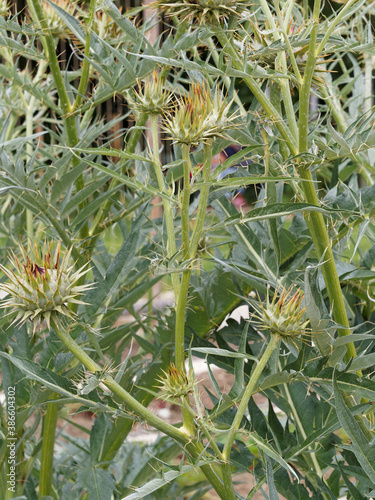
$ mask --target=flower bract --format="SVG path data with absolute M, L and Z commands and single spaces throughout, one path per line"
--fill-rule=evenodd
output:
M 10 313 L 17 313 L 13 323 L 23 324 L 28 320 L 32 321 L 34 332 L 44 320 L 49 328 L 54 323 L 58 322 L 63 315 L 72 319 L 73 313 L 69 306 L 73 304 L 84 304 L 78 297 L 84 292 L 92 287 L 92 285 L 79 285 L 77 281 L 90 270 L 86 265 L 74 272 L 74 265 L 69 265 L 71 250 L 67 251 L 60 259 L 60 245 L 58 245 L 53 256 L 50 248 L 46 249 L 42 258 L 37 257 L 30 259 L 25 249 L 21 246 L 22 262 L 13 254 L 10 259 L 14 270 L 10 270 L 0 264 L 0 268 L 8 278 L 9 282 L 0 284 L 0 289 L 10 296 L 2 302 L 1 307 L 11 309 Z
M 160 378 L 161 383 L 158 388 L 160 389 L 162 399 L 169 400 L 173 400 L 178 398 L 182 398 L 187 396 L 193 391 L 195 380 L 192 374 L 186 374 L 183 369 L 178 369 L 173 363 L 169 367 L 167 372 L 163 371 L 164 376 Z
M 139 111 L 154 115 L 160 115 L 166 112 L 170 105 L 171 94 L 164 89 L 164 81 L 155 70 L 150 78 L 147 78 L 144 82 L 140 82 L 138 86 L 138 90 L 132 89 L 133 95 L 129 91 L 127 96 L 130 106 Z
M 255 303 L 251 303 L 255 310 L 253 314 L 254 322 L 260 330 L 268 330 L 273 334 L 277 334 L 283 337 L 297 337 L 306 333 L 309 322 L 305 314 L 306 311 L 302 304 L 304 297 L 303 291 L 299 289 L 293 292 L 292 288 L 282 288 L 276 290 L 272 298 L 269 297 L 269 288 L 267 291 L 267 297 L 265 303 L 259 302 Z
M 212 95 L 210 90 L 206 85 L 193 84 L 190 88 L 189 94 L 176 99 L 175 105 L 173 111 L 164 115 L 163 129 L 169 137 L 174 143 L 197 146 L 219 136 L 224 137 L 227 130 L 235 126 L 234 121 L 238 116 L 237 113 L 229 114 L 233 100 L 227 101 L 223 92 L 218 87 Z

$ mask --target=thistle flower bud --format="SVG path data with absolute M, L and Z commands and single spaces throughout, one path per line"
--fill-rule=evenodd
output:
M 72 33 L 65 23 L 62 18 L 56 11 L 46 0 L 43 4 L 43 8 L 46 22 L 52 36 L 57 39 L 65 39 L 70 37 Z M 59 7 L 67 13 L 72 16 L 74 15 L 75 11 L 75 3 L 68 0 L 54 0 L 54 4 Z
M 195 381 L 194 376 L 190 373 L 186 374 L 184 370 L 176 368 L 174 364 L 171 364 L 169 367 L 167 372 L 163 372 L 164 376 L 160 378 L 161 384 L 158 388 L 160 390 L 162 399 L 168 400 L 172 400 L 185 397 L 192 393 L 194 387 Z
M 305 307 L 301 307 L 304 297 L 303 291 L 299 289 L 293 293 L 292 287 L 287 290 L 284 288 L 276 290 L 271 301 L 268 288 L 266 302 L 252 303 L 252 305 L 256 311 L 253 315 L 255 322 L 259 329 L 264 330 L 268 330 L 273 334 L 277 334 L 283 337 L 297 337 L 301 335 L 306 334 L 309 320 L 305 319 Z
M 156 71 L 154 71 L 151 78 L 146 79 L 144 83 L 139 83 L 139 88 L 138 92 L 133 88 L 133 97 L 129 91 L 127 96 L 130 106 L 139 111 L 154 115 L 161 115 L 168 109 L 171 98 L 171 94 L 164 90 L 164 84 L 163 80 Z
M 212 96 L 209 88 L 204 85 L 192 84 L 189 94 L 182 97 L 176 100 L 173 112 L 165 116 L 163 124 L 163 128 L 171 140 L 175 143 L 196 146 L 218 136 L 225 137 L 225 131 L 235 126 L 233 122 L 237 116 L 236 112 L 229 116 L 229 110 L 234 100 L 227 102 L 224 95 L 218 88 Z
M 73 272 L 74 265 L 68 266 L 71 250 L 67 251 L 62 257 L 60 263 L 60 245 L 58 245 L 53 258 L 50 247 L 46 249 L 43 259 L 36 258 L 31 262 L 24 248 L 20 247 L 23 263 L 13 254 L 10 260 L 16 271 L 9 270 L 0 263 L 0 268 L 9 279 L 8 283 L 0 284 L 0 289 L 11 296 L 3 302 L 0 307 L 11 309 L 10 313 L 17 313 L 13 323 L 23 324 L 29 319 L 33 324 L 33 332 L 45 320 L 49 329 L 51 324 L 58 322 L 61 316 L 72 318 L 73 314 L 68 305 L 85 303 L 76 298 L 93 285 L 77 285 L 78 280 L 89 271 L 86 264 L 77 271 Z
M 232 15 L 239 15 L 250 2 L 247 0 L 165 0 L 159 0 L 155 3 L 157 7 L 171 16 L 176 16 L 181 19 L 181 21 L 189 20 L 192 22 L 202 24 L 209 24 L 220 23 L 228 18 Z

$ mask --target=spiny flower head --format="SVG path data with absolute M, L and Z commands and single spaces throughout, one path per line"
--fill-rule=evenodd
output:
M 159 0 L 155 3 L 157 7 L 171 16 L 176 16 L 183 21 L 187 19 L 194 23 L 207 24 L 221 23 L 232 15 L 239 15 L 250 2 L 247 0 Z
M 11 5 L 9 1 L 7 0 L 0 0 L 0 16 L 7 16 L 11 14 Z
M 72 34 L 71 30 L 67 26 L 61 17 L 51 4 L 44 0 L 43 4 L 43 8 L 46 22 L 51 34 L 55 38 L 62 39 L 69 38 Z M 74 2 L 67 0 L 53 0 L 55 5 L 63 10 L 68 14 L 72 16 L 74 15 L 76 7 Z
M 14 254 L 9 258 L 15 270 L 10 270 L 0 264 L 0 268 L 8 278 L 9 282 L 4 284 L 0 284 L 0 289 L 10 295 L 0 306 L 11 309 L 10 313 L 17 313 L 13 323 L 23 324 L 28 320 L 32 321 L 34 331 L 45 320 L 49 329 L 52 323 L 58 323 L 61 316 L 72 318 L 73 314 L 69 306 L 70 304 L 85 304 L 77 298 L 92 285 L 77 285 L 78 280 L 89 271 L 87 264 L 73 273 L 74 265 L 69 266 L 71 250 L 67 251 L 60 260 L 60 245 L 58 245 L 52 257 L 51 247 L 47 247 L 42 258 L 38 257 L 38 252 L 34 251 L 35 257 L 31 261 L 24 247 L 20 247 L 23 263 Z
M 269 295 L 269 288 L 267 291 L 266 303 L 251 303 L 255 310 L 253 316 L 256 320 L 255 322 L 259 329 L 264 330 L 268 330 L 273 334 L 277 334 L 283 337 L 296 337 L 306 333 L 309 322 L 305 317 L 306 308 L 301 306 L 304 298 L 303 290 L 299 289 L 294 292 L 292 286 L 289 289 L 283 288 L 276 290 L 271 301 Z
M 163 124 L 163 128 L 171 140 L 175 143 L 196 146 L 218 136 L 225 137 L 225 131 L 235 126 L 233 122 L 237 117 L 236 113 L 229 116 L 229 110 L 234 100 L 227 102 L 224 94 L 218 88 L 212 96 L 210 90 L 206 85 L 193 84 L 190 88 L 189 94 L 176 99 L 173 112 L 165 115 Z
M 173 364 L 171 364 L 168 369 L 167 372 L 163 371 L 164 376 L 160 377 L 160 381 L 161 383 L 159 387 L 161 394 L 162 399 L 169 400 L 173 400 L 185 397 L 192 393 L 195 383 L 195 379 L 191 373 L 187 374 L 183 368 L 178 368 Z
M 151 77 L 146 79 L 143 84 L 141 81 L 138 85 L 138 91 L 132 89 L 133 97 L 129 92 L 127 97 L 129 102 L 132 107 L 142 112 L 155 115 L 160 115 L 167 111 L 170 106 L 171 94 L 165 91 L 164 86 L 164 81 L 156 71 L 154 71 Z

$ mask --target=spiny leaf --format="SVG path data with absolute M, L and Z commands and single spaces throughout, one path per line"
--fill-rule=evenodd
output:
M 335 398 L 335 402 L 338 418 L 344 430 L 351 439 L 353 452 L 366 473 L 375 486 L 375 445 L 369 442 L 358 423 L 345 403 L 337 382 L 337 372 L 334 370 L 333 379 L 333 386 Z
M 246 353 L 236 352 L 218 348 L 193 348 L 190 350 L 206 354 L 228 357 L 246 359 L 251 359 L 257 361 L 259 360 L 255 357 Z
M 113 494 L 115 490 L 116 482 L 113 476 L 107 471 L 101 468 L 89 467 L 91 468 L 79 468 L 77 476 L 78 484 L 81 488 L 85 489 L 89 496 L 90 500 L 111 500 Z

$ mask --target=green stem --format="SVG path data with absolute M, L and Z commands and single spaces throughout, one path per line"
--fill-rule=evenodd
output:
M 82 71 L 81 78 L 79 84 L 75 101 L 72 107 L 73 112 L 77 110 L 80 106 L 83 98 L 86 93 L 89 78 L 90 68 L 90 64 L 89 60 L 92 28 L 94 17 L 95 12 L 96 0 L 90 0 L 90 11 L 89 18 L 87 26 L 84 54 L 84 60 L 82 66 Z
M 175 339 L 175 364 L 177 368 L 185 370 L 184 359 L 184 347 L 185 325 L 185 319 L 188 295 L 191 273 L 191 269 L 186 269 L 182 276 L 176 310 Z M 182 408 L 183 425 L 188 434 L 195 437 L 196 431 L 194 420 L 191 414 L 186 409 Z
M 210 188 L 208 181 L 211 173 L 212 153 L 212 144 L 205 144 L 203 150 L 204 154 L 203 177 L 205 184 L 201 190 L 196 221 L 190 243 L 189 238 L 189 222 L 190 176 L 190 165 L 189 146 L 183 146 L 184 174 L 184 191 L 187 190 L 182 195 L 181 222 L 182 232 L 182 246 L 184 258 L 186 260 L 195 258 L 200 238 L 201 238 L 207 205 L 208 196 Z M 177 368 L 184 366 L 184 348 L 185 326 L 185 319 L 187 300 L 189 288 L 191 272 L 191 268 L 185 270 L 182 276 L 179 298 L 177 302 L 176 317 L 175 348 L 176 349 L 175 360 Z M 185 182 L 188 181 L 188 186 Z
M 275 127 L 279 130 L 280 134 L 287 144 L 292 154 L 297 156 L 298 152 L 298 147 L 295 139 L 290 132 L 289 129 L 276 109 L 272 104 L 253 77 L 249 75 L 249 76 L 243 78 L 243 80 L 252 92 L 254 96 L 262 106 L 268 117 L 274 121 Z M 243 60 L 239 55 L 228 38 L 225 31 L 218 31 L 216 35 L 224 50 L 230 58 L 233 65 L 236 69 L 243 71 Z
M 54 40 L 50 32 L 48 25 L 46 21 L 44 12 L 39 0 L 28 0 L 28 3 L 33 20 L 41 31 L 40 39 L 47 57 L 50 69 L 56 88 L 64 115 L 64 122 L 66 126 L 66 130 L 69 146 L 74 147 L 78 142 L 78 135 L 74 116 L 70 116 L 72 109 L 67 91 L 66 90 L 63 77 L 60 69 Z
M 341 21 L 348 11 L 358 0 L 349 0 L 347 4 L 342 8 L 340 12 L 335 14 L 333 21 L 329 25 L 321 42 L 317 48 L 316 53 L 318 56 L 324 48 L 329 38 L 337 26 Z M 320 12 L 320 4 L 319 6 L 319 10 Z M 315 18 L 318 19 L 318 16 Z M 315 8 L 314 11 L 315 13 Z
M 112 203 L 112 199 L 110 198 L 105 201 L 105 202 L 100 208 L 90 229 L 89 236 L 90 236 L 89 240 L 87 244 L 91 249 L 95 248 L 95 244 L 98 238 L 100 233 L 99 229 L 101 225 L 108 213 L 111 207 Z M 145 125 L 147 121 L 148 117 L 146 113 L 142 113 L 139 117 L 137 123 L 137 127 L 132 130 L 129 140 L 125 149 L 126 152 L 133 153 L 135 150 L 140 138 L 142 131 L 142 129 Z M 108 189 L 110 190 L 114 188 L 119 185 L 120 181 L 114 178 L 111 179 L 110 185 Z
M 177 303 L 176 314 L 175 339 L 175 364 L 178 369 L 184 367 L 184 343 L 185 323 L 185 319 L 187 300 L 191 273 L 191 269 L 187 269 L 182 276 L 180 287 L 179 298 Z
M 299 106 L 299 152 L 302 153 L 308 151 L 308 132 L 309 108 L 311 88 L 311 84 L 314 73 L 316 61 L 315 51 L 318 27 L 318 20 L 314 18 L 313 21 L 314 24 L 310 32 L 310 41 L 305 73 L 303 78 L 303 82 L 300 93 Z M 315 2 L 320 5 L 320 0 Z
M 210 53 L 217 67 L 219 67 L 220 61 L 220 57 L 212 37 L 211 37 L 207 39 L 207 44 L 210 49 Z M 241 115 L 245 115 L 246 111 L 240 97 L 239 96 L 237 92 L 234 96 L 234 100 L 238 106 L 240 111 Z M 229 76 L 224 76 L 223 79 L 224 84 L 228 92 L 230 89 L 232 84 L 231 80 Z
M 63 120 L 67 138 L 67 146 L 74 147 L 78 144 L 79 140 L 76 118 L 72 112 L 73 110 L 70 102 L 69 97 L 60 68 L 54 39 L 50 32 L 40 0 L 27 0 L 33 20 L 41 31 L 40 39 L 48 61 L 49 66 L 55 85 L 63 113 Z M 80 231 L 80 239 L 85 240 L 88 236 L 88 224 L 85 222 Z M 84 179 L 82 174 L 76 179 L 75 184 L 77 191 L 83 189 L 84 185 Z M 73 167 L 78 166 L 79 162 L 79 157 L 73 157 L 72 161 Z M 87 203 L 83 202 L 79 205 L 80 211 Z
M 350 329 L 339 279 L 335 263 L 331 244 L 322 214 L 315 212 L 311 212 L 307 216 L 309 220 L 309 225 L 315 248 L 322 263 L 322 270 L 335 321 L 342 327 L 338 329 L 339 336 L 345 336 L 351 334 Z M 301 178 L 310 182 L 304 182 L 303 187 L 305 194 L 306 202 L 319 206 L 319 201 L 310 170 L 303 168 L 300 171 Z M 346 344 L 347 352 L 345 358 L 347 362 L 351 358 L 356 357 L 356 351 L 353 343 Z
M 223 451 L 224 460 L 230 461 L 230 454 L 235 437 L 241 423 L 251 397 L 254 393 L 257 385 L 258 380 L 274 350 L 279 345 L 280 336 L 276 334 L 271 334 L 269 342 L 265 350 L 251 375 L 250 379 L 246 387 L 237 411 L 226 440 Z
M 42 445 L 40 473 L 39 486 L 39 499 L 41 499 L 45 496 L 50 496 L 52 493 L 53 463 L 56 426 L 57 425 L 59 408 L 58 404 L 52 403 L 48 403 L 46 413 L 43 422 Z
M 141 404 L 114 380 L 111 376 L 107 375 L 102 381 L 105 386 L 117 396 L 124 401 L 129 410 L 133 412 L 139 417 L 164 434 L 169 436 L 184 446 L 184 447 L 192 457 L 196 459 L 202 455 L 204 451 L 203 445 L 199 442 L 192 440 L 190 435 L 159 418 Z M 89 371 L 93 373 L 102 371 L 101 369 L 71 337 L 65 329 L 54 323 L 53 326 L 55 332 L 63 343 L 68 349 Z M 236 498 L 234 491 L 230 492 L 223 483 L 220 471 L 214 464 L 200 465 L 201 469 L 222 500 L 235 500 Z
M 307 437 L 307 435 L 304 428 L 293 400 L 290 393 L 288 385 L 284 384 L 283 386 L 288 403 L 293 415 L 294 421 L 296 426 L 299 430 L 304 441 Z M 312 465 L 320 479 L 323 480 L 323 473 L 321 469 L 314 450 L 304 458 L 309 462 L 311 458 Z M 319 487 L 315 480 L 315 476 L 311 476 L 310 479 L 313 483 L 318 491 Z M 329 500 L 330 496 L 324 491 L 322 491 L 322 495 L 325 500 Z M 279 369 L 281 366 L 279 362 Z
M 332 308 L 335 321 L 342 327 L 338 329 L 339 336 L 345 336 L 350 334 L 349 322 L 347 316 L 339 279 L 327 230 L 321 213 L 312 212 L 307 216 L 313 240 L 318 256 L 322 263 L 322 270 Z M 299 152 L 303 153 L 308 151 L 308 137 L 309 103 L 312 79 L 314 73 L 317 56 L 315 51 L 320 10 L 320 0 L 315 0 L 313 15 L 313 26 L 310 33 L 310 43 L 303 83 L 300 94 L 299 117 Z M 319 201 L 315 185 L 310 171 L 307 166 L 301 165 L 299 172 L 300 176 L 304 181 L 302 185 L 306 201 L 319 207 Z M 346 361 L 356 356 L 356 351 L 353 343 L 347 343 Z
M 189 249 L 190 245 L 189 232 L 189 222 L 190 224 L 189 215 L 190 189 L 190 174 L 191 170 L 190 155 L 190 145 L 182 145 L 183 167 L 183 185 L 181 205 L 181 224 L 182 246 L 183 257 L 185 260 L 189 258 Z
M 200 191 L 200 197 L 196 220 L 191 239 L 189 251 L 189 258 L 194 260 L 202 233 L 207 207 L 207 203 L 209 194 L 210 186 L 209 182 L 211 174 L 212 156 L 212 146 L 211 142 L 207 144 L 204 144 L 203 149 L 204 158 L 203 173 L 203 180 L 204 184 Z
M 205 184 L 202 188 L 200 194 L 200 199 L 195 224 L 190 243 L 189 238 L 189 222 L 190 178 L 190 165 L 189 146 L 185 145 L 182 147 L 184 164 L 184 184 L 182 196 L 181 218 L 182 236 L 182 244 L 183 256 L 185 260 L 193 260 L 196 256 L 198 246 L 202 233 L 205 217 L 210 186 L 208 181 L 210 177 L 212 160 L 212 143 L 204 144 L 204 155 L 203 178 Z M 182 276 L 179 296 L 177 301 L 175 335 L 175 361 L 176 367 L 184 368 L 184 349 L 185 319 L 189 286 L 192 269 L 190 264 L 190 268 L 185 270 Z M 194 420 L 189 412 L 183 409 L 182 412 L 184 425 L 190 434 L 195 434 L 195 429 Z
M 297 140 L 298 134 L 298 128 L 292 100 L 290 88 L 288 80 L 281 78 L 279 81 L 285 109 L 290 130 L 295 140 Z M 276 41 L 281 39 L 280 35 L 273 16 L 270 10 L 268 3 L 264 0 L 259 0 L 261 6 L 270 27 L 273 31 L 273 39 Z M 278 53 L 275 65 L 275 69 L 280 71 L 285 74 L 287 73 L 287 64 L 285 51 Z
M 26 122 L 26 136 L 31 136 L 34 131 L 34 115 L 36 97 L 31 95 L 28 105 L 27 103 Z M 27 233 L 28 239 L 32 242 L 34 238 L 34 220 L 33 213 L 28 208 L 26 211 L 26 221 Z M 34 84 L 36 84 L 43 74 L 45 70 L 47 65 L 47 61 L 40 61 L 37 72 L 33 81 Z M 29 142 L 26 145 L 27 161 L 33 156 L 33 144 Z
M 155 114 L 150 116 L 152 140 L 152 155 L 154 167 L 159 189 L 161 193 L 167 192 L 166 185 L 159 157 L 159 143 L 158 122 L 158 118 Z M 168 247 L 167 248 L 167 256 L 170 258 L 177 253 L 173 212 L 173 208 L 166 198 L 162 198 L 162 200 L 164 211 L 164 215 L 166 223 Z M 172 274 L 171 277 L 176 304 L 178 300 L 179 290 L 179 278 L 177 274 Z
M 104 385 L 123 400 L 131 411 L 157 429 L 175 439 L 185 446 L 189 441 L 189 436 L 183 432 L 159 418 L 141 404 L 116 382 L 112 377 L 108 375 L 103 380 Z M 63 343 L 74 356 L 92 373 L 101 372 L 101 367 L 73 340 L 65 329 L 54 323 L 53 326 L 55 332 Z
M 175 364 L 177 368 L 184 368 L 184 341 L 185 319 L 187 300 L 191 273 L 191 269 L 187 269 L 182 275 L 178 297 L 176 301 L 176 314 L 175 337 Z M 190 244 L 189 235 L 189 211 L 190 189 L 190 157 L 188 145 L 182 145 L 183 161 L 183 169 L 184 173 L 183 182 L 184 182 L 182 194 L 181 209 L 181 221 L 182 247 L 183 259 L 188 261 Z

